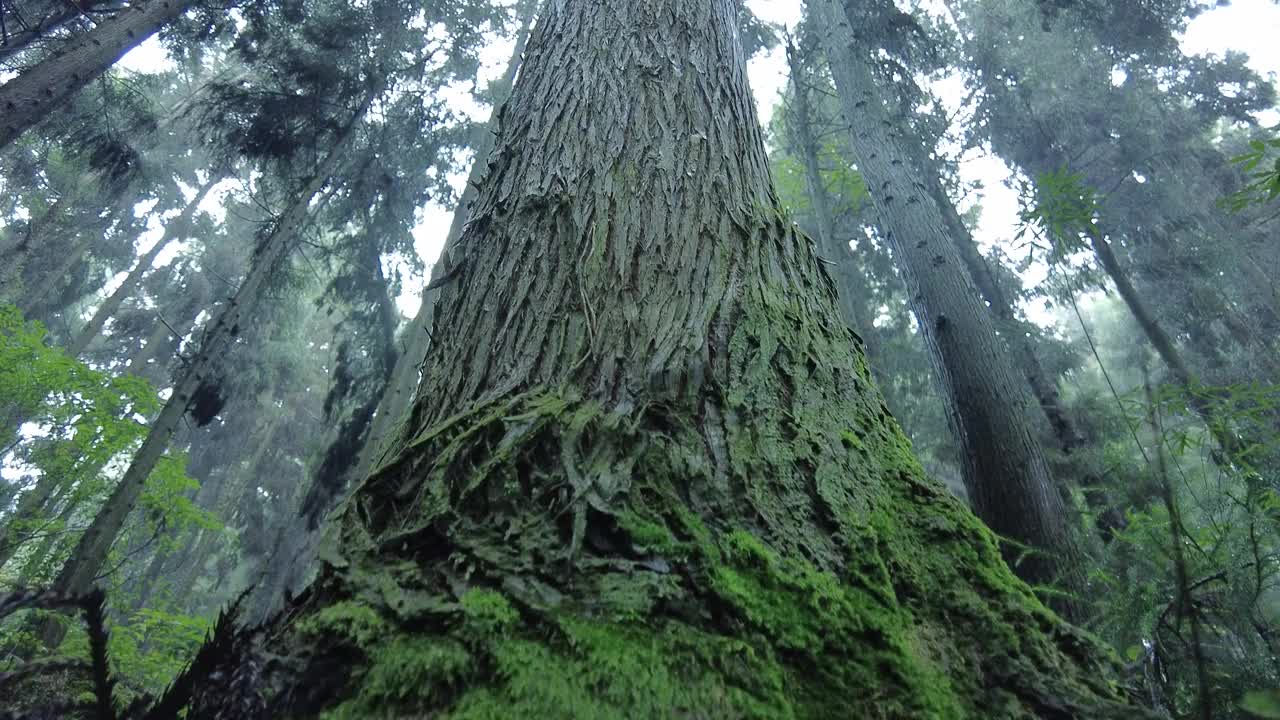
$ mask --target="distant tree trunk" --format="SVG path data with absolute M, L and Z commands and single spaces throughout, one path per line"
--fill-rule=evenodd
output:
M 938 484 L 924 476 L 870 378 L 814 245 L 781 215 L 736 31 L 739 0 L 554 0 L 536 28 L 470 220 L 457 243 L 455 272 L 439 297 L 424 382 L 389 459 L 356 489 L 327 529 L 320 577 L 263 633 L 210 647 L 189 717 L 314 717 L 328 710 L 351 717 L 820 718 L 848 716 L 855 700 L 868 717 L 1133 718 L 1094 642 L 1045 610 L 1005 566 L 988 531 Z
M 159 255 L 170 243 L 186 234 L 200 204 L 221 178 L 214 177 L 201 187 L 179 216 L 170 221 L 166 227 L 163 235 L 136 263 L 119 287 L 99 305 L 92 317 L 75 337 L 66 349 L 68 355 L 78 358 L 101 332 L 108 320 L 118 312 L 127 298 L 134 294 L 146 273 L 151 269 Z
M 1028 426 L 1030 399 L 962 262 L 938 199 L 929 192 L 911 144 L 909 121 L 891 110 L 899 104 L 884 92 L 873 49 L 860 46 L 839 1 L 809 4 L 819 31 L 826 33 L 828 55 L 840 102 L 851 127 L 852 148 L 904 280 L 949 411 L 956 439 L 963 451 L 963 479 L 977 514 L 1001 536 L 1033 549 L 1029 556 L 1015 564 L 1015 571 L 1031 583 L 1060 583 L 1071 592 L 1081 592 L 1085 585 L 1081 554 L 1040 444 Z M 1072 614 L 1082 611 L 1075 601 L 1059 598 L 1056 604 Z M 1006 553 L 1013 560 L 1024 553 L 1015 547 Z
M 0 149 L 6 147 L 26 131 L 48 116 L 85 86 L 100 76 L 124 55 L 184 13 L 195 0 L 140 0 L 73 41 L 68 48 L 51 56 L 0 87 Z
M 423 290 L 419 309 L 408 325 L 401 341 L 403 348 L 373 419 L 368 438 L 361 450 L 360 460 L 353 477 L 362 478 L 372 471 L 382 457 L 387 443 L 404 420 L 419 383 L 420 365 L 430 345 L 430 326 L 439 292 L 439 288 Z M 473 146 L 474 157 L 464 190 L 457 203 L 441 254 L 430 270 L 428 285 L 441 281 L 468 218 L 477 187 L 485 175 L 486 160 L 493 145 L 492 133 L 516 75 L 541 0 L 524 0 L 523 12 L 513 51 L 505 72 L 487 124 L 478 130 Z
M 25 229 L 10 228 L 11 234 L 5 247 L 0 248 L 0 301 L 20 304 L 23 295 L 22 278 L 33 249 L 47 244 L 49 234 L 58 221 L 67 212 L 67 206 L 74 203 L 78 198 L 79 194 L 74 188 L 59 195 L 49 206 L 38 221 L 30 221 Z
M 848 242 L 837 240 L 833 215 L 819 163 L 818 144 L 812 128 L 812 110 L 809 100 L 809 89 L 805 83 L 805 68 L 797 48 L 789 43 L 787 53 L 794 96 L 794 111 L 791 125 L 797 152 L 804 164 L 807 194 L 812 207 L 818 234 L 818 242 L 823 254 L 835 266 L 828 269 L 836 283 L 839 307 L 848 325 L 864 339 L 874 337 L 872 328 L 860 319 L 856 299 L 865 292 L 865 279 L 860 283 L 855 270 L 853 254 Z M 867 345 L 868 359 L 875 361 L 877 354 L 876 349 Z
M 129 467 L 84 534 L 54 583 L 54 590 L 75 595 L 87 592 L 94 584 L 112 545 L 141 494 L 150 473 L 167 448 L 170 440 L 189 408 L 199 399 L 207 400 L 220 395 L 218 367 L 220 360 L 240 333 L 242 323 L 248 322 L 268 279 L 287 258 L 307 220 L 310 200 L 323 189 L 343 158 L 346 142 L 373 100 L 372 94 L 312 177 L 255 252 L 247 275 L 239 285 L 234 297 L 224 305 L 220 315 L 206 327 L 199 352 L 185 367 L 175 382 L 171 394 Z M 48 645 L 55 646 L 61 641 L 62 631 L 58 623 L 48 623 L 42 635 Z
M 179 348 L 183 339 L 192 331 L 201 311 L 210 306 L 207 293 L 199 293 L 197 298 L 184 298 L 190 301 L 184 304 L 180 315 L 164 317 L 158 315 L 146 344 L 131 355 L 126 369 L 127 373 L 148 379 L 157 386 L 162 386 L 169 381 L 168 374 L 164 370 L 172 356 Z M 148 366 L 152 360 L 157 360 L 159 373 L 152 374 L 148 372 Z
M 1234 432 L 1229 422 L 1222 418 L 1209 399 L 1194 390 L 1199 383 L 1171 338 L 1138 292 L 1113 251 L 1111 245 L 1096 226 L 1090 226 L 1085 232 L 1101 266 L 1116 287 L 1118 293 L 1146 337 L 1177 383 L 1188 390 L 1187 397 L 1188 405 L 1204 422 L 1211 435 L 1221 448 L 1227 460 L 1245 469 L 1251 469 L 1248 443 Z
M 21 526 L 30 523 L 42 515 L 51 498 L 60 485 L 61 478 L 53 473 L 43 473 L 29 491 L 21 494 L 14 512 L 6 520 L 3 530 L 0 530 L 0 569 L 10 560 L 25 540 L 22 536 Z
M 74 290 L 65 280 L 72 270 L 84 262 L 89 249 L 94 243 L 95 235 L 88 232 L 80 232 L 74 239 L 70 248 L 56 261 L 54 266 L 42 275 L 43 281 L 35 288 L 28 288 L 22 295 L 18 306 L 26 316 L 40 319 L 48 325 L 49 319 L 70 304 L 59 298 L 69 290 Z
M 960 257 L 982 298 L 987 304 L 1008 347 L 1029 385 L 1060 448 L 1066 453 L 1070 453 L 1082 444 L 1083 439 L 1062 404 L 1055 379 L 1046 372 L 1032 344 L 1023 331 L 1014 307 L 959 214 L 949 200 L 942 206 Z

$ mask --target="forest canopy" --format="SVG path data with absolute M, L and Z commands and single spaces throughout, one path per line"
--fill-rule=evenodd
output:
M 1280 718 L 1280 106 L 1276 92 L 1280 6 L 1261 0 L 1159 2 L 964 0 L 0 0 L 0 718 L 166 719 L 231 718 Z

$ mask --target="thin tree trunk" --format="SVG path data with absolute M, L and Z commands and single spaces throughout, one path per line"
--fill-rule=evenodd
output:
M 52 270 L 43 274 L 43 281 L 38 288 L 27 289 L 18 305 L 25 315 L 49 318 L 61 308 L 57 302 L 54 307 L 48 304 L 59 298 L 59 293 L 66 290 L 64 281 L 74 268 L 85 261 L 85 255 L 94 242 L 94 235 L 89 232 L 80 232 L 66 254 L 60 259 Z
M 208 325 L 202 338 L 200 351 L 185 367 L 161 413 L 152 424 L 150 432 L 111 495 L 95 517 L 53 585 L 56 591 L 71 594 L 81 594 L 91 589 L 111 547 L 142 492 L 147 478 L 167 448 L 170 440 L 190 406 L 201 392 L 217 392 L 218 364 L 240 332 L 242 323 L 248 322 L 269 277 L 285 261 L 308 217 L 310 200 L 323 189 L 343 158 L 347 141 L 375 97 L 371 95 L 307 184 L 256 251 L 247 275 L 240 284 L 234 297 L 226 303 L 220 315 Z M 60 624 L 48 623 L 42 636 L 48 645 L 55 646 L 61 641 L 62 632 Z
M 439 288 L 423 290 L 419 310 L 404 332 L 403 350 L 399 355 L 386 390 L 373 418 L 368 437 L 362 449 L 354 478 L 362 479 L 371 472 L 381 458 L 388 442 L 404 420 L 419 383 L 420 367 L 431 342 L 431 326 Z M 440 282 L 446 271 L 470 212 L 470 207 L 476 196 L 476 188 L 484 177 L 487 159 L 493 144 L 493 131 L 515 78 L 541 0 L 524 0 L 524 12 L 515 39 L 515 45 L 502 80 L 501 91 L 494 99 L 494 106 L 486 125 L 478 131 L 473 148 L 475 154 L 463 192 L 457 203 L 440 257 L 432 266 L 427 286 Z
M 184 236 L 189 230 L 191 223 L 200 204 L 221 178 L 214 177 L 201 187 L 179 216 L 173 219 L 166 227 L 163 235 L 136 263 L 119 287 L 99 305 L 94 314 L 65 350 L 71 357 L 79 357 L 101 332 L 107 321 L 117 313 L 126 299 L 136 291 L 146 273 L 151 269 L 161 252 L 172 242 Z
M 32 489 L 22 494 L 14 511 L 7 519 L 3 531 L 0 531 L 0 569 L 10 560 L 24 541 L 21 535 L 20 526 L 34 520 L 43 513 L 50 499 L 59 485 L 61 478 L 51 473 L 45 473 L 36 482 Z
M 85 86 L 100 76 L 124 55 L 184 13 L 195 0 L 140 0 L 74 41 L 69 48 L 52 56 L 0 87 L 0 149 L 6 147 L 26 131 L 48 116 Z
M 1246 470 L 1251 470 L 1253 464 L 1248 457 L 1248 444 L 1233 431 L 1230 423 L 1220 416 L 1209 399 L 1197 391 L 1198 381 L 1172 340 L 1135 288 L 1108 242 L 1096 227 L 1090 225 L 1086 233 L 1100 265 L 1116 287 L 1118 293 L 1133 317 L 1177 383 L 1187 389 L 1187 404 L 1204 422 L 1211 435 L 1222 450 L 1227 460 Z
M 1005 552 L 1016 572 L 1030 583 L 1059 583 L 1073 594 L 1085 588 L 1082 556 L 1040 444 L 1028 426 L 1029 397 L 962 262 L 938 199 L 929 193 L 909 137 L 910 123 L 891 109 L 899 106 L 876 77 L 876 57 L 872 48 L 860 46 L 840 1 L 811 3 L 817 27 L 822 29 L 840 102 L 849 123 L 852 148 L 904 280 L 949 411 L 948 415 L 962 453 L 963 480 L 976 513 L 995 531 L 1019 546 Z M 1077 600 L 1061 596 L 1053 602 L 1076 617 L 1082 610 Z
M 38 222 L 32 222 L 20 233 L 12 230 L 10 241 L 0 254 L 0 300 L 17 304 L 21 302 L 23 294 L 22 277 L 28 261 L 34 248 L 46 246 L 50 229 L 65 212 L 68 205 L 78 199 L 79 193 L 73 189 L 62 193 L 47 209 Z
M 327 529 L 321 575 L 282 617 L 244 642 L 227 636 L 199 678 L 191 717 L 314 717 L 334 708 L 351 717 L 827 718 L 849 716 L 853 697 L 870 717 L 1133 717 L 1093 642 L 1046 611 L 1004 565 L 988 531 L 938 484 L 926 479 L 886 410 L 839 310 L 816 247 L 781 214 L 749 88 L 737 28 L 740 0 L 555 0 L 536 27 L 470 219 L 457 244 L 455 271 L 441 293 L 425 378 L 393 458 L 359 485 Z M 270 679 L 236 670 L 265 667 L 270 653 Z

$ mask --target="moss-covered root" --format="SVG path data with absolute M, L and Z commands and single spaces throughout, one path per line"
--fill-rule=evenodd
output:
M 611 415 L 566 393 L 541 391 L 479 408 L 413 440 L 419 451 L 370 480 L 336 526 L 321 579 L 280 627 L 300 676 L 281 684 L 295 690 L 275 700 L 277 716 L 348 718 L 427 716 L 454 718 L 1140 718 L 1122 699 L 1111 660 L 1094 642 L 1047 611 L 1004 565 L 989 532 L 939 487 L 921 477 L 897 430 L 857 434 L 831 429 L 853 466 L 876 468 L 859 513 L 836 518 L 834 534 L 846 555 L 839 567 L 818 567 L 801 553 L 784 552 L 763 532 L 729 510 L 706 522 L 685 499 L 692 466 L 678 429 Z M 545 470 L 570 465 L 568 478 Z

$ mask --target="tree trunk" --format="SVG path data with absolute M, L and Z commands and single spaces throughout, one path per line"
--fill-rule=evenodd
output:
M 1137 291 L 1108 242 L 1096 227 L 1090 226 L 1086 232 L 1089 241 L 1101 266 L 1116 287 L 1118 293 L 1146 337 L 1177 383 L 1187 389 L 1188 406 L 1203 420 L 1210 433 L 1225 455 L 1225 459 L 1252 474 L 1253 463 L 1249 459 L 1249 444 L 1235 433 L 1230 422 L 1219 416 L 1210 399 L 1195 390 L 1199 383 L 1170 337 Z
M 773 188 L 736 30 L 739 0 L 554 0 L 535 30 L 472 215 L 457 245 L 455 273 L 439 297 L 424 381 L 392 459 L 357 487 L 327 530 L 320 578 L 262 636 L 273 661 L 234 641 L 204 667 L 190 717 L 314 717 L 326 709 L 348 717 L 846 717 L 855 698 L 869 717 L 1132 717 L 1094 643 L 1047 611 L 1005 567 L 989 532 L 938 484 L 925 478 L 876 391 L 813 244 L 784 219 Z
M 6 520 L 3 530 L 0 534 L 0 569 L 10 560 L 25 540 L 21 535 L 21 525 L 31 522 L 42 514 L 51 497 L 58 488 L 61 478 L 52 473 L 45 473 L 40 477 L 32 488 L 20 496 L 15 510 Z
M 374 98 L 372 94 L 310 180 L 256 251 L 247 275 L 240 284 L 234 297 L 224 305 L 221 314 L 206 327 L 199 353 L 188 363 L 175 383 L 171 395 L 124 475 L 81 538 L 75 550 L 52 585 L 57 592 L 80 594 L 91 589 L 114 541 L 141 494 L 148 476 L 167 448 L 170 440 L 189 408 L 203 395 L 220 393 L 218 366 L 221 358 L 230 348 L 259 300 L 267 280 L 285 260 L 307 220 L 310 200 L 321 191 L 340 163 L 349 137 Z M 42 635 L 48 645 L 55 646 L 61 641 L 62 631 L 57 623 L 49 623 Z
M 16 304 L 21 303 L 25 294 L 22 279 L 26 266 L 34 248 L 46 246 L 51 226 L 55 227 L 60 217 L 66 212 L 67 206 L 77 201 L 80 195 L 79 190 L 73 188 L 61 194 L 49 206 L 38 222 L 32 220 L 23 232 L 11 227 L 12 234 L 7 245 L 0 253 L 0 300 Z
M 885 96 L 874 51 L 861 47 L 839 2 L 810 4 L 818 27 L 823 28 L 837 93 L 851 128 L 851 145 L 903 277 L 949 411 L 948 415 L 962 453 L 963 480 L 976 512 L 995 532 L 1017 545 L 1006 553 L 1012 562 L 1030 549 L 1030 556 L 1013 563 L 1018 574 L 1033 584 L 1059 583 L 1072 593 L 1085 589 L 1082 557 L 1040 444 L 1028 426 L 1029 398 L 961 261 L 938 198 L 928 192 L 927 168 L 920 167 L 911 145 L 909 119 L 898 116 L 896 99 Z M 1059 598 L 1059 605 L 1073 614 L 1081 608 L 1070 598 Z
M 8 60 L 37 42 L 80 18 L 92 13 L 98 15 L 97 20 L 103 21 L 102 13 L 120 9 L 119 3 L 109 0 L 104 2 L 60 0 L 42 3 L 45 7 L 39 8 L 31 7 L 41 3 L 24 2 L 19 15 L 16 0 L 9 0 L 0 4 L 0 21 L 3 25 L 3 35 L 0 39 L 0 62 Z
M 426 356 L 431 340 L 430 327 L 439 288 L 423 290 L 419 310 L 404 332 L 403 350 L 399 355 L 386 390 L 374 416 L 368 438 L 364 444 L 354 477 L 363 480 L 383 457 L 387 443 L 403 422 L 418 386 L 422 359 Z M 502 80 L 501 87 L 486 125 L 478 130 L 473 147 L 475 154 L 463 192 L 457 203 L 440 257 L 432 266 L 427 286 L 440 282 L 446 272 L 467 219 L 479 185 L 485 174 L 485 162 L 493 145 L 493 132 L 519 67 L 532 24 L 536 16 L 541 0 L 524 0 L 523 13 L 514 48 Z
M 133 294 L 164 248 L 187 233 L 200 204 L 221 178 L 214 177 L 201 187 L 179 216 L 173 219 L 167 226 L 162 237 L 139 259 L 119 287 L 96 309 L 95 313 L 66 349 L 69 356 L 79 357 L 101 332 L 107 321 L 117 313 L 126 299 Z
M 1055 379 L 1046 373 L 1031 342 L 1026 336 L 1013 306 L 988 262 L 982 255 L 970 232 L 951 203 L 938 200 L 943 209 L 960 257 L 982 298 L 986 302 L 1009 349 L 1027 381 L 1062 452 L 1069 454 L 1082 444 L 1083 439 L 1062 404 Z M 935 192 L 942 193 L 940 186 Z
M 794 130 L 794 144 L 804 166 L 807 192 L 814 214 L 819 237 L 818 242 L 823 254 L 835 267 L 829 270 L 836 284 L 839 307 L 847 324 L 856 332 L 862 327 L 865 337 L 871 337 L 871 328 L 863 324 L 858 313 L 856 300 L 866 289 L 857 283 L 857 277 L 853 269 L 853 254 L 848 242 L 837 239 L 832 211 L 819 165 L 818 144 L 812 129 L 812 112 L 809 100 L 809 89 L 804 83 L 805 71 L 797 49 L 789 43 L 787 53 L 794 96 L 794 113 L 790 127 Z M 876 354 L 872 348 L 866 347 L 870 360 L 875 360 Z
M 181 15 L 193 4 L 193 0 L 138 0 L 137 4 L 130 6 L 72 42 L 67 49 L 51 56 L 7 83 L 0 87 L 0 111 L 4 118 L 0 123 L 0 150 L 7 146 L 108 69 L 124 55 Z

